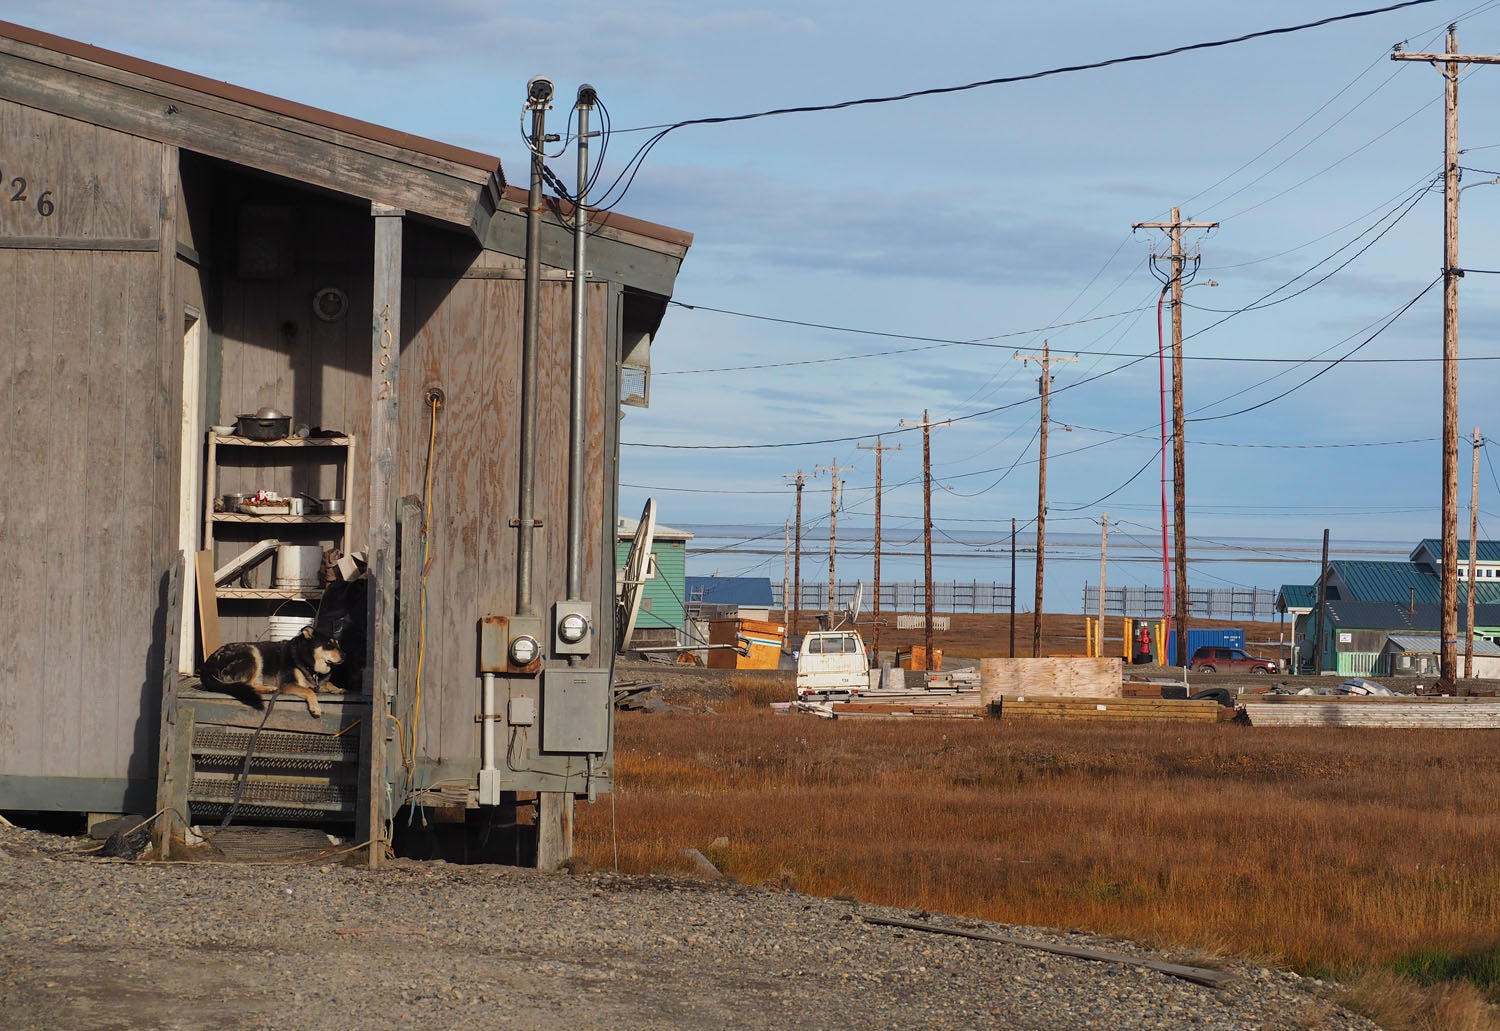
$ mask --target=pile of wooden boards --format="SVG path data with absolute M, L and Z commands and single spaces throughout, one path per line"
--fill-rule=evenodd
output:
M 989 712 L 1002 720 L 1105 720 L 1110 721 L 1133 720 L 1184 720 L 1210 722 L 1233 718 L 1236 712 L 1211 700 L 1171 700 L 1159 698 L 1081 698 L 1019 696 L 1001 698 L 990 703 Z
M 1493 729 L 1500 728 L 1500 699 L 1472 697 L 1397 697 L 1263 696 L 1243 704 L 1252 726 L 1286 726 Z

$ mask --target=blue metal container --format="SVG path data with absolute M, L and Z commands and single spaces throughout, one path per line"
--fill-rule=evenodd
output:
M 1241 628 L 1207 629 L 1190 628 L 1187 633 L 1188 659 L 1197 648 L 1207 646 L 1245 648 L 1245 631 Z M 1177 631 L 1174 627 L 1169 633 L 1167 651 L 1161 664 L 1172 665 L 1177 663 L 1176 645 Z

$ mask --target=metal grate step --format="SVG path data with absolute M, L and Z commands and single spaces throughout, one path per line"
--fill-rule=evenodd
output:
M 267 730 L 256 737 L 254 731 L 243 728 L 208 724 L 194 728 L 192 751 L 195 755 L 231 756 L 242 759 L 254 739 L 254 752 L 256 759 L 299 761 L 315 760 L 327 763 L 357 762 L 360 746 L 359 734 L 351 733 L 340 736 Z
M 263 777 L 252 772 L 246 779 L 241 797 L 241 809 L 247 806 L 266 805 L 294 810 L 315 810 L 325 812 L 353 813 L 357 801 L 357 787 L 353 784 L 335 784 L 323 779 L 288 779 Z M 239 778 L 235 773 L 195 771 L 189 789 L 189 801 L 194 804 L 194 812 L 200 811 L 197 803 L 232 803 Z

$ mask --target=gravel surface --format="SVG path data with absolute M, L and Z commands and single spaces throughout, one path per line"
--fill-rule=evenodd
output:
M 548 875 L 529 870 L 399 860 L 376 872 L 323 860 L 312 864 L 131 862 L 80 855 L 75 840 L 0 825 L 0 1010 L 12 1028 L 384 1028 L 389 1027 L 636 1028 L 1302 1028 L 1363 1029 L 1377 1026 L 1333 1004 L 1335 985 L 1227 961 L 1213 965 L 1238 977 L 1217 990 L 1125 963 L 1085 961 L 1012 946 L 865 923 L 863 916 L 883 916 L 1204 966 L 1202 957 L 1167 956 L 1086 935 L 1006 926 L 709 881 L 608 874 Z

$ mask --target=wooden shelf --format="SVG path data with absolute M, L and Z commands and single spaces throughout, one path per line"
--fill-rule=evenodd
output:
M 204 541 L 214 552 L 214 568 L 220 568 L 234 550 L 269 539 L 290 545 L 319 541 L 324 548 L 329 541 L 346 550 L 353 517 L 349 514 L 256 515 L 237 510 L 213 511 L 225 468 L 259 470 L 265 473 L 264 485 L 289 493 L 302 470 L 332 470 L 336 484 L 329 493 L 348 499 L 352 496 L 355 438 L 351 435 L 263 440 L 211 432 L 207 433 L 208 461 L 205 476 L 205 492 L 209 510 L 204 513 Z M 316 603 L 324 594 L 322 587 L 256 587 L 222 586 L 214 592 L 219 603 L 237 603 L 235 612 L 242 615 L 246 609 L 269 614 L 277 603 L 299 601 Z M 230 545 L 220 553 L 219 544 Z M 334 482 L 323 475 L 322 483 Z M 230 584 L 241 582 L 232 576 Z
M 217 588 L 216 593 L 219 600 L 291 600 L 316 601 L 323 596 L 324 591 L 320 589 L 294 588 L 235 588 L 222 586 Z
M 347 447 L 352 439 L 347 435 L 332 437 L 315 437 L 303 438 L 295 436 L 270 440 L 260 440 L 234 435 L 223 435 L 210 432 L 209 437 L 210 442 L 225 445 L 272 448 L 331 447 Z
M 259 516 L 246 513 L 214 512 L 212 518 L 215 523 L 310 524 L 343 524 L 347 519 L 346 514 L 328 515 L 269 515 Z

